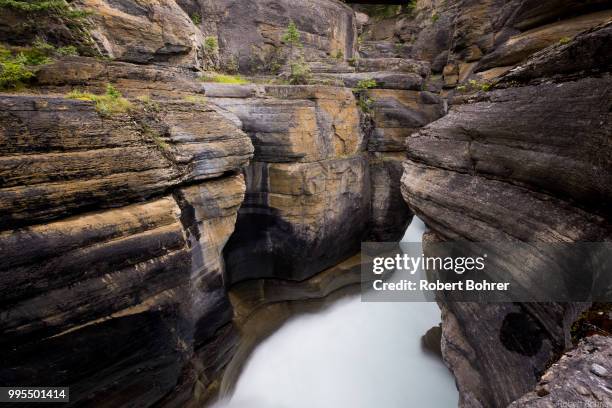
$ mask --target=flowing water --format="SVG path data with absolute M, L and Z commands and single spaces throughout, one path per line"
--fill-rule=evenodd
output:
M 431 408 L 457 407 L 458 394 L 452 377 L 440 359 L 424 351 L 421 346 L 421 337 L 426 331 L 440 322 L 440 313 L 436 303 L 362 303 L 358 295 L 343 299 L 321 312 L 292 319 L 255 349 L 239 379 L 231 400 L 217 404 L 217 408 Z M 416 217 L 403 240 L 409 242 L 420 241 L 424 226 Z

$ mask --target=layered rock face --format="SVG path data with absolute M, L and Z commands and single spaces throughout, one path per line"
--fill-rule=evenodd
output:
M 364 136 L 360 129 L 360 114 L 351 91 L 339 88 L 270 86 L 261 90 L 267 99 L 253 98 L 239 100 L 230 98 L 212 98 L 214 102 L 236 114 L 241 119 L 255 146 L 255 158 L 247 170 L 247 196 L 240 213 L 236 231 L 226 249 L 227 271 L 231 282 L 256 278 L 278 278 L 302 280 L 335 264 L 357 252 L 367 230 L 370 211 L 370 183 Z
M 183 102 L 168 103 L 156 114 L 135 113 L 106 117 L 96 112 L 92 103 L 50 96 L 2 96 L 0 102 L 2 186 L 0 190 L 0 213 L 2 217 L 0 279 L 3 312 L 1 317 L 3 354 L 0 375 L 3 382 L 18 385 L 37 384 L 70 385 L 72 404 L 92 405 L 102 397 L 108 405 L 151 405 L 173 390 L 179 378 L 186 384 L 211 382 L 207 375 L 223 366 L 223 350 L 236 344 L 229 339 L 210 350 L 211 339 L 229 334 L 232 312 L 223 283 L 221 250 L 232 232 L 245 189 L 244 178 L 236 172 L 250 159 L 253 149 L 248 136 L 207 106 Z M 201 119 L 211 124 L 202 128 Z
M 610 177 L 612 173 L 610 97 L 612 86 L 609 63 L 602 55 L 610 55 L 611 26 L 607 24 L 576 36 L 572 41 L 551 46 L 500 79 L 496 90 L 455 99 L 456 104 L 444 118 L 415 133 L 407 140 L 408 154 L 402 181 L 402 192 L 410 207 L 426 222 L 438 239 L 466 239 L 476 241 L 539 241 L 552 242 L 607 241 L 611 236 L 609 203 L 611 198 Z M 455 374 L 461 395 L 460 405 L 472 407 L 498 407 L 506 406 L 532 388 L 549 363 L 569 346 L 569 327 L 580 309 L 579 305 L 549 304 L 497 304 L 447 303 L 442 299 L 443 321 L 443 352 L 445 360 Z
M 102 54 L 114 59 L 142 64 L 150 63 L 165 64 L 196 69 L 207 68 L 204 58 L 205 50 L 204 46 L 205 42 L 203 33 L 191 22 L 190 16 L 173 0 L 159 0 L 142 2 L 128 1 L 85 0 L 80 3 L 80 7 L 90 10 L 93 22 L 92 36 Z
M 275 278 L 302 280 L 336 264 L 357 252 L 363 239 L 396 240 L 402 236 L 411 215 L 400 198 L 399 183 L 403 145 L 399 142 L 407 133 L 434 120 L 442 114 L 442 103 L 438 98 L 425 92 L 403 90 L 373 89 L 362 95 L 372 106 L 367 119 L 359 109 L 354 95 L 349 89 L 318 86 L 225 86 L 212 84 L 203 86 L 211 101 L 238 116 L 255 147 L 255 157 L 246 172 L 247 196 L 241 209 L 236 231 L 226 249 L 227 273 L 230 282 L 259 278 Z M 371 125 L 362 130 L 365 121 L 371 121 Z
M 387 56 L 423 59 L 431 62 L 433 74 L 441 74 L 440 79 L 446 88 L 451 88 L 470 79 L 486 82 L 498 77 L 536 52 L 561 41 L 566 42 L 582 31 L 610 21 L 612 14 L 606 1 L 596 0 L 576 2 L 562 0 L 541 2 L 529 0 L 500 1 L 496 0 L 476 1 L 457 0 L 453 1 L 419 1 L 412 10 L 381 21 L 370 21 L 364 30 L 364 37 L 369 47 L 368 52 L 384 52 Z M 433 83 L 439 78 L 433 77 Z
M 220 56 L 223 66 L 234 66 L 242 71 L 263 72 L 277 69 L 283 64 L 288 52 L 287 47 L 282 38 L 292 20 L 299 30 L 306 58 L 310 61 L 333 64 L 333 58 L 340 54 L 342 60 L 353 56 L 357 42 L 354 15 L 351 9 L 338 0 L 310 0 L 306 2 L 298 2 L 287 0 L 257 0 L 248 2 L 233 0 L 206 0 L 197 2 L 184 0 L 179 3 L 189 12 L 202 16 L 202 30 L 209 36 L 218 38 L 220 49 Z

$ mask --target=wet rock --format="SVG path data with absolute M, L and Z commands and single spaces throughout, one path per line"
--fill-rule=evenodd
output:
M 369 241 L 391 242 L 398 241 L 402 238 L 413 216 L 407 205 L 402 199 L 399 181 L 402 175 L 402 163 L 405 156 L 403 152 L 376 152 L 370 154 L 369 166 L 371 181 L 371 195 L 372 199 L 371 210 L 370 230 L 368 238 Z
M 441 358 L 442 358 L 441 344 L 442 330 L 441 325 L 430 328 L 422 337 L 421 340 L 422 347 L 429 352 Z
M 226 249 L 226 264 L 229 283 L 253 278 L 272 277 L 294 280 L 303 280 L 327 268 L 356 253 L 366 232 L 370 209 L 370 181 L 366 156 L 358 155 L 347 158 L 338 158 L 309 163 L 278 163 L 253 162 L 247 170 L 247 194 L 245 203 L 241 208 L 236 230 Z

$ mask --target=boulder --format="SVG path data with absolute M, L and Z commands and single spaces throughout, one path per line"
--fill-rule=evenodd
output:
M 189 16 L 172 0 L 155 0 L 144 2 L 139 2 L 132 0 L 109 1 L 101 0 L 82 0 L 81 7 L 91 11 L 92 27 L 91 34 L 103 54 L 114 59 L 142 64 L 152 63 L 179 66 L 194 69 L 206 68 L 204 64 L 204 35 L 193 23 Z

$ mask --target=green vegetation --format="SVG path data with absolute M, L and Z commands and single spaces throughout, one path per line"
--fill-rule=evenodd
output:
M 367 78 L 359 81 L 353 91 L 357 97 L 357 101 L 358 105 L 362 112 L 366 113 L 370 113 L 372 109 L 373 101 L 372 99 L 368 97 L 365 91 L 369 89 L 374 88 L 378 85 L 377 81 L 371 78 Z
M 187 95 L 183 98 L 186 102 L 204 105 L 207 103 L 207 99 L 205 96 L 201 95 Z
M 145 112 L 157 112 L 161 110 L 161 108 L 159 104 L 155 101 L 151 99 L 150 95 L 142 95 L 135 98 L 138 99 L 143 104 Z
M 158 131 L 152 128 L 143 122 L 142 127 L 142 131 L 145 136 L 150 136 L 153 141 L 157 146 L 160 150 L 165 151 L 169 150 L 170 146 L 163 138 Z
M 455 88 L 458 91 L 463 93 L 468 92 L 482 91 L 487 92 L 491 90 L 492 84 L 488 82 L 480 82 L 473 79 L 467 82 L 467 84 L 460 85 Z
M 360 93 L 357 102 L 359 107 L 362 112 L 366 113 L 366 114 L 371 112 L 374 101 L 373 100 L 362 93 Z
M 35 76 L 37 67 L 51 62 L 54 55 L 64 55 L 68 47 L 64 47 L 57 49 L 45 41 L 37 38 L 31 47 L 15 47 L 13 50 L 0 46 L 0 89 L 13 89 L 21 87 L 30 79 Z
M 236 56 L 233 55 L 223 61 L 222 62 L 221 66 L 224 71 L 230 74 L 234 74 L 238 73 L 239 67 L 239 65 L 238 60 Z
M 356 88 L 357 91 L 360 91 L 368 89 L 374 88 L 378 85 L 376 81 L 374 79 L 368 78 L 358 81 Z
M 104 116 L 110 116 L 114 114 L 127 113 L 132 109 L 132 104 L 127 99 L 123 98 L 120 92 L 111 84 L 107 84 L 106 90 L 105 94 L 99 95 L 88 93 L 84 93 L 77 90 L 74 90 L 67 95 L 68 98 L 94 102 L 97 111 Z
M 194 25 L 200 25 L 201 21 L 201 15 L 198 13 L 194 13 L 190 15 L 190 17 Z
M 302 47 L 301 36 L 296 25 L 294 21 L 290 21 L 286 31 L 281 38 L 282 41 L 288 44 L 293 47 L 293 46 Z
M 347 61 L 349 65 L 354 67 L 355 66 L 356 66 L 358 62 L 358 58 L 354 57 L 350 58 Z
M 246 84 L 250 82 L 239 75 L 234 75 L 215 73 L 207 73 L 200 77 L 201 82 L 212 82 L 228 84 Z
M 433 13 L 431 17 L 431 21 L 434 23 L 438 21 L 440 17 L 441 16 L 437 13 Z
M 208 55 L 212 55 L 217 53 L 218 51 L 218 41 L 216 37 L 213 36 L 209 36 L 205 38 L 204 47 L 205 47 L 205 51 Z
M 74 56 L 78 55 L 78 51 L 76 47 L 74 46 L 67 46 L 63 47 L 60 47 L 55 50 L 58 55 L 63 56 Z
M 15 56 L 9 51 L 3 48 L 0 48 L 0 90 L 11 89 L 16 89 L 22 86 L 27 81 L 35 75 L 33 71 L 25 65 L 27 61 L 23 54 L 19 54 Z
M 309 83 L 311 79 L 312 75 L 311 70 L 308 64 L 307 64 L 302 56 L 298 58 L 293 60 L 290 64 L 290 68 L 291 70 L 289 80 L 290 84 L 295 85 L 304 85 Z
M 65 0 L 0 0 L 0 8 L 9 9 L 18 12 L 37 14 L 43 14 L 47 17 L 55 17 L 70 21 L 81 19 L 88 16 L 89 12 L 72 8 L 70 4 Z
M 85 46 L 89 49 L 93 42 L 88 32 L 88 23 L 86 19 L 92 12 L 74 7 L 66 0 L 0 0 L 0 13 L 14 13 L 21 23 L 15 25 L 12 36 L 21 38 L 20 43 L 28 42 L 37 37 L 41 37 L 52 40 L 59 45 L 71 44 Z
M 559 39 L 559 44 L 563 44 L 561 45 L 567 44 L 572 41 L 570 37 L 565 36 Z
M 342 50 L 337 50 L 336 54 L 334 56 L 335 59 L 339 60 L 343 60 L 344 58 L 344 54 Z

